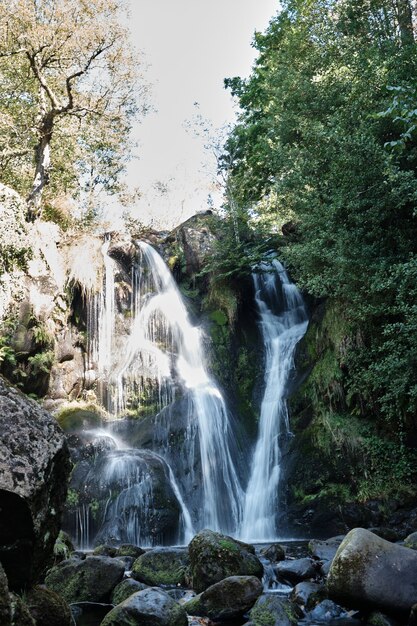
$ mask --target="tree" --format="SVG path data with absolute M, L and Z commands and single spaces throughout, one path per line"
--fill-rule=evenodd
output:
M 0 150 L 0 161 L 5 167 L 4 178 L 14 179 L 11 168 L 19 166 L 24 176 L 29 212 L 32 218 L 39 216 L 42 210 L 42 199 L 45 187 L 49 184 L 54 170 L 60 174 L 55 181 L 55 188 L 65 192 L 80 190 L 80 184 L 90 185 L 99 184 L 113 189 L 128 152 L 129 131 L 132 118 L 138 111 L 139 76 L 134 51 L 129 43 L 128 33 L 123 24 L 124 0 L 11 0 L 0 4 L 0 76 L 2 91 L 0 102 L 0 136 L 3 140 Z M 32 179 L 29 187 L 29 174 Z

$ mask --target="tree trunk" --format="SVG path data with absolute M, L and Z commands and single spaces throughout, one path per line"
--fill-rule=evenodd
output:
M 411 5 L 409 0 L 397 0 L 396 3 L 397 17 L 400 37 L 401 43 L 403 47 L 414 44 L 414 37 L 412 15 L 412 10 Z
M 42 120 L 39 136 L 39 141 L 36 147 L 35 152 L 36 167 L 34 179 L 31 190 L 27 198 L 28 210 L 28 218 L 32 221 L 41 216 L 41 205 L 43 189 L 49 183 L 50 173 L 50 145 L 52 137 L 54 121 L 54 117 L 53 112 L 48 112 Z

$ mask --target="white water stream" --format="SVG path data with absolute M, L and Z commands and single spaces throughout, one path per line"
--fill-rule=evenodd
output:
M 286 397 L 289 382 L 294 370 L 294 355 L 296 346 L 306 331 L 308 322 L 307 315 L 301 295 L 295 285 L 291 283 L 285 270 L 278 260 L 273 260 L 272 265 L 262 264 L 260 273 L 254 274 L 255 298 L 260 317 L 260 327 L 263 340 L 265 358 L 264 393 L 260 411 L 259 432 L 251 466 L 251 472 L 245 495 L 243 509 L 243 519 L 240 535 L 243 540 L 264 542 L 277 539 L 277 523 L 279 484 L 281 468 L 281 455 L 280 436 L 289 432 L 288 412 Z

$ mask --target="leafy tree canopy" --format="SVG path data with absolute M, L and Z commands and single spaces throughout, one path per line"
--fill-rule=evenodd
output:
M 61 195 L 81 198 L 88 209 L 95 202 L 94 195 L 99 190 L 118 191 L 120 173 L 129 155 L 129 132 L 133 116 L 145 108 L 145 89 L 138 73 L 139 62 L 125 29 L 124 0 L 12 0 L 0 3 L 0 181 L 11 185 L 27 197 L 32 218 L 39 215 L 45 203 Z

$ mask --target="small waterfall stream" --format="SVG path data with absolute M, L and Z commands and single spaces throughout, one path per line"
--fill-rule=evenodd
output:
M 276 519 L 278 511 L 278 501 L 281 460 L 280 438 L 289 432 L 288 412 L 286 398 L 289 382 L 294 369 L 294 355 L 296 346 L 306 331 L 308 322 L 306 310 L 299 290 L 289 279 L 284 267 L 276 259 L 269 265 L 263 262 L 260 273 L 253 274 L 255 290 L 255 298 L 260 318 L 260 327 L 263 340 L 265 357 L 264 392 L 260 414 L 258 437 L 252 461 L 250 478 L 246 490 L 243 509 L 243 520 L 240 534 L 243 539 L 249 541 L 270 541 L 276 539 L 277 533 Z

